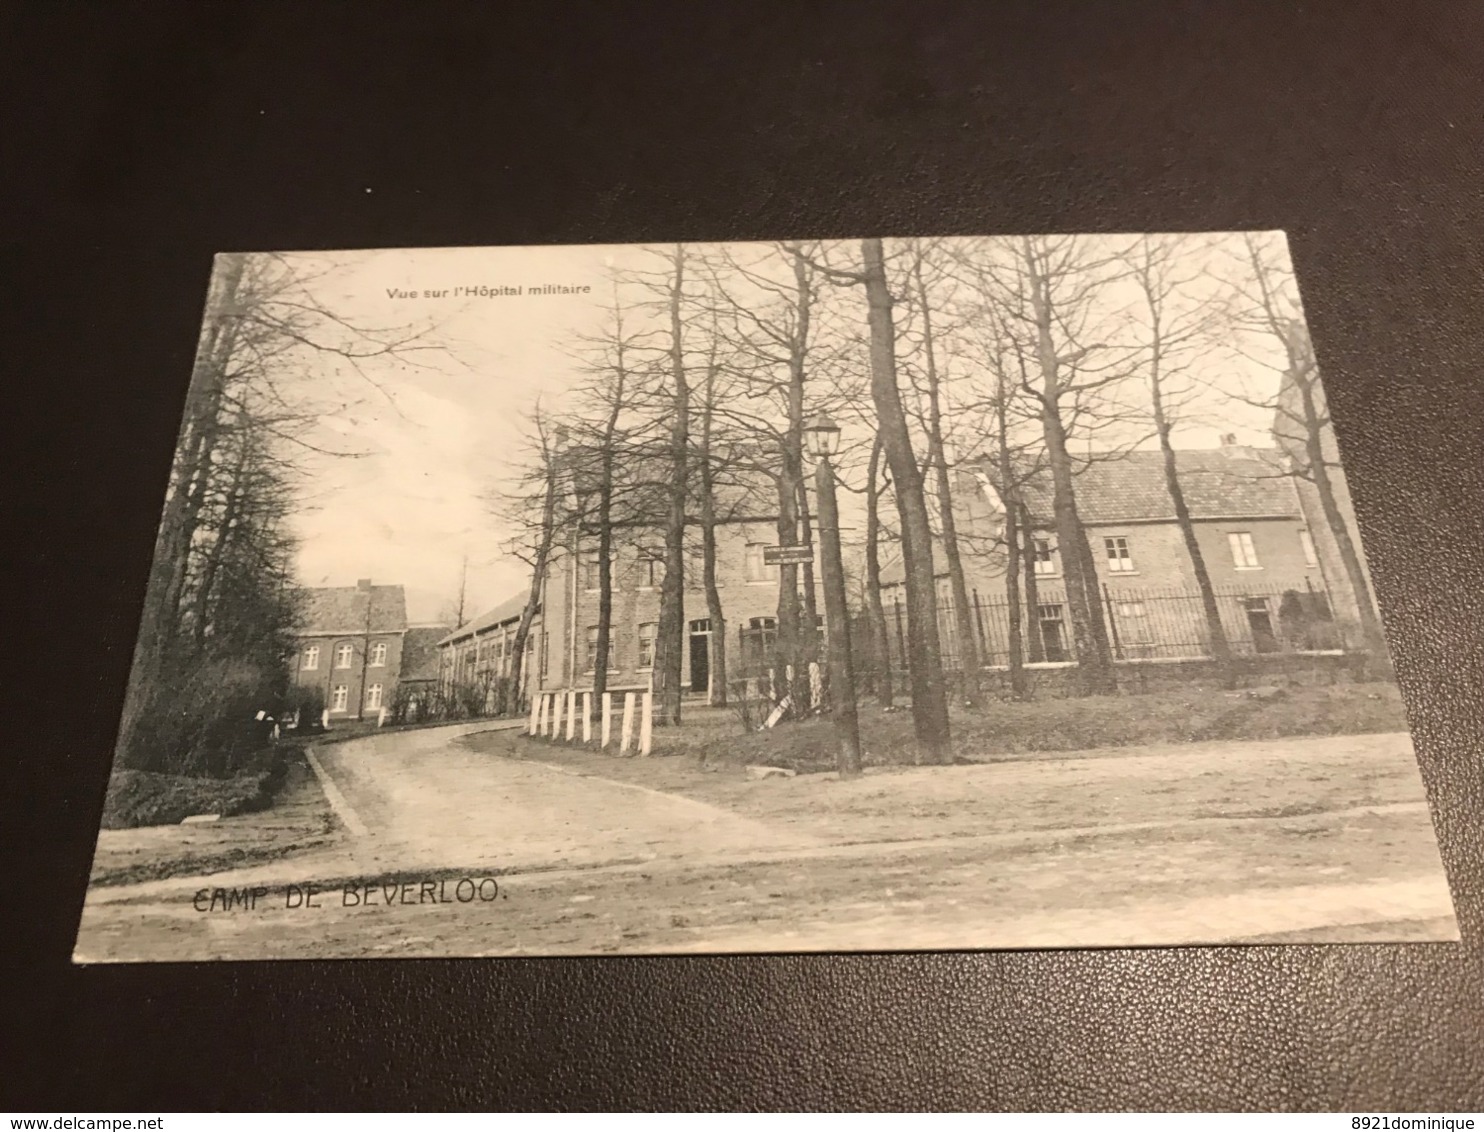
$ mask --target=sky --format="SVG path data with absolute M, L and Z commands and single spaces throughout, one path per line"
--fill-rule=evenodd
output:
M 559 418 L 582 374 L 573 350 L 579 337 L 599 333 L 612 300 L 612 272 L 651 269 L 658 263 L 652 251 L 634 246 L 585 246 L 417 249 L 287 253 L 315 269 L 314 294 L 336 317 L 358 326 L 420 330 L 422 349 L 401 358 L 367 360 L 358 372 L 320 357 L 305 363 L 305 393 L 324 409 L 313 435 L 314 446 L 358 453 L 351 457 L 303 453 L 302 506 L 293 519 L 300 544 L 296 569 L 303 585 L 352 585 L 360 578 L 406 587 L 410 620 L 433 621 L 448 615 L 464 581 L 466 619 L 525 590 L 529 568 L 511 553 L 511 534 L 496 516 L 490 496 L 514 479 L 523 449 L 523 423 L 537 399 Z M 1240 443 L 1268 444 L 1271 415 L 1242 405 L 1212 403 L 1205 419 L 1176 435 L 1179 447 L 1214 447 L 1223 432 L 1236 433 Z M 1272 384 L 1273 378 L 1255 367 L 1231 380 Z M 567 292 L 539 293 L 536 288 L 567 288 Z

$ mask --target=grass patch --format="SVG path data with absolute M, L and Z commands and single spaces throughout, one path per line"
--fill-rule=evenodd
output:
M 201 814 L 219 814 L 225 817 L 267 809 L 285 780 L 287 755 L 296 748 L 281 746 L 257 753 L 246 769 L 227 779 L 164 774 L 126 769 L 111 773 L 100 828 L 114 830 L 180 823 L 186 817 Z
M 1325 686 L 1291 686 L 1257 699 L 1251 693 L 1189 690 L 1148 694 L 1049 700 L 1030 703 L 994 702 L 981 709 L 956 711 L 953 718 L 953 749 L 957 761 L 978 762 L 1022 755 L 1189 742 L 1263 740 L 1305 736 L 1379 733 L 1405 730 L 1407 725 L 1399 690 L 1390 682 Z M 767 732 L 742 733 L 735 713 L 712 709 L 690 710 L 681 729 L 655 729 L 655 755 L 695 755 L 702 761 L 770 765 L 810 773 L 834 770 L 835 742 L 832 722 L 825 718 L 785 724 Z M 916 759 L 910 710 L 887 713 L 873 706 L 861 705 L 863 760 L 867 766 L 911 764 Z

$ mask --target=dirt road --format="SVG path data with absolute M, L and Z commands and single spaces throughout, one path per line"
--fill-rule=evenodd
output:
M 849 784 L 823 778 L 755 781 L 704 772 L 680 759 L 625 760 L 563 751 L 469 725 L 377 735 L 318 748 L 317 768 L 342 826 L 331 844 L 282 861 L 218 874 L 96 889 L 89 895 L 77 955 L 82 960 L 529 954 L 743 950 L 887 949 L 1164 944 L 1277 938 L 1457 938 L 1427 810 L 1406 735 L 1154 749 L 969 767 L 892 769 Z

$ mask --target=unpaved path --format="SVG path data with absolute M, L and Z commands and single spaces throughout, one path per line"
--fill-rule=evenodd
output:
M 581 753 L 503 734 L 477 735 L 489 724 L 377 735 L 316 749 L 318 765 L 343 813 L 335 847 L 252 869 L 97 889 L 89 894 L 77 954 L 83 960 L 551 954 L 1172 944 L 1279 938 L 1457 939 L 1457 932 L 1416 767 L 1405 735 L 1151 749 L 963 767 L 886 769 L 847 784 L 819 776 L 759 781 L 703 771 L 681 759 L 622 759 Z M 194 908 L 191 895 L 212 884 L 282 886 L 307 881 L 326 885 L 321 906 L 305 911 L 270 897 L 251 911 Z M 424 903 L 415 884 L 410 901 L 397 882 L 465 874 L 500 877 L 495 902 Z M 376 887 L 374 898 L 344 900 L 346 882 Z

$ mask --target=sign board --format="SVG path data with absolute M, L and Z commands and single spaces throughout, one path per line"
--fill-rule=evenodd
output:
M 809 563 L 813 561 L 813 547 L 805 545 L 796 545 L 792 546 L 776 546 L 763 548 L 763 559 L 765 564 L 770 565 Z

